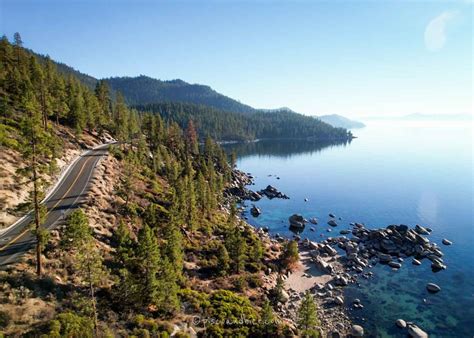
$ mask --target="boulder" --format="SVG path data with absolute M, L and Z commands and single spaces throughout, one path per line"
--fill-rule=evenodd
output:
M 443 239 L 442 242 L 444 245 L 452 245 L 452 242 L 451 241 L 447 239 Z
M 434 293 L 436 293 L 440 291 L 442 289 L 436 284 L 432 283 L 428 283 L 426 286 L 426 288 L 429 292 Z
M 335 297 L 334 302 L 339 305 L 343 305 L 344 303 L 344 301 L 342 297 L 338 296 L 339 297 Z
M 415 227 L 415 231 L 419 234 L 424 235 L 429 235 L 430 233 L 427 229 L 417 224 Z
M 403 319 L 399 319 L 396 321 L 396 325 L 400 328 L 404 328 L 402 329 L 406 328 L 407 324 Z
M 328 226 L 329 225 L 334 227 L 339 225 L 333 220 L 329 220 L 328 222 Z
M 291 227 L 297 228 L 301 228 L 300 229 L 305 227 L 305 221 L 302 215 L 298 214 L 293 214 L 293 215 L 289 217 L 289 222 Z
M 329 212 L 329 217 L 334 218 L 336 217 L 334 214 L 330 213 Z
M 358 325 L 353 325 L 351 329 L 351 335 L 354 337 L 363 337 L 364 333 L 364 330 L 362 326 Z
M 284 303 L 286 303 L 290 298 L 289 294 L 284 290 L 281 290 L 281 298 L 280 300 Z
M 318 222 L 317 218 L 314 217 L 309 220 L 310 222 L 311 223 L 316 225 L 317 223 L 318 225 Z
M 415 324 L 411 324 L 409 325 L 408 326 L 408 333 L 410 337 L 415 338 L 428 338 L 428 334 L 425 332 Z
M 252 216 L 257 217 L 261 214 L 261 210 L 259 208 L 254 205 L 251 209 L 250 211 L 252 215 Z
M 421 265 L 422 264 L 421 261 L 418 260 L 414 258 L 412 261 L 412 264 L 415 265 Z
M 401 263 L 393 261 L 390 261 L 388 264 L 390 267 L 398 269 L 401 268 L 402 264 L 401 266 Z

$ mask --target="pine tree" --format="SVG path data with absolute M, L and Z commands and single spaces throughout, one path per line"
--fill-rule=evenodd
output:
M 92 233 L 88 223 L 87 217 L 82 209 L 77 209 L 68 216 L 66 227 L 63 234 L 61 243 L 64 248 L 69 249 L 76 248 L 82 246 L 85 242 L 89 241 Z
M 198 138 L 196 130 L 194 123 L 192 119 L 190 119 L 187 126 L 185 134 L 186 136 L 186 143 L 187 149 L 190 154 L 195 155 L 199 153 L 198 142 Z
M 240 273 L 243 269 L 245 264 L 246 254 L 246 244 L 244 239 L 242 236 L 240 231 L 238 227 L 234 226 L 227 233 L 225 241 L 225 246 L 229 254 L 232 259 L 232 265 L 234 273 Z
M 217 268 L 219 275 L 223 276 L 227 275 L 228 272 L 230 267 L 230 259 L 229 254 L 225 246 L 221 244 L 218 249 L 217 256 Z
M 137 281 L 140 285 L 138 286 L 140 298 L 139 300 L 144 306 L 157 305 L 159 302 L 159 281 L 157 279 L 161 264 L 161 258 L 158 244 L 155 236 L 151 228 L 145 224 L 143 228 L 139 231 L 137 242 L 136 254 L 134 256 L 134 264 L 136 264 L 137 275 L 135 277 Z
M 316 329 L 319 324 L 317 316 L 317 308 L 313 297 L 309 291 L 307 291 L 302 301 L 298 310 L 298 328 L 300 331 L 302 337 L 318 337 L 319 335 Z
M 260 311 L 261 325 L 261 331 L 265 337 L 270 337 L 275 336 L 276 330 L 275 316 L 274 315 L 273 310 L 270 303 L 267 298 L 265 300 Z
M 180 304 L 178 296 L 178 292 L 179 288 L 177 283 L 178 277 L 176 274 L 176 270 L 174 266 L 174 262 L 165 257 L 161 262 L 159 280 L 159 298 L 160 300 L 159 305 L 162 310 L 167 314 L 173 314 L 179 310 Z
M 130 260 L 133 256 L 133 242 L 130 235 L 130 232 L 123 220 L 120 220 L 119 225 L 117 229 L 114 233 L 114 237 L 116 242 L 115 258 L 117 262 L 124 266 L 129 263 Z
M 86 242 L 85 240 L 82 245 L 78 249 L 76 256 L 76 263 L 78 274 L 89 290 L 89 295 L 91 302 L 93 315 L 94 327 L 97 337 L 98 331 L 98 316 L 96 294 L 96 290 L 100 285 L 104 277 L 106 272 L 103 266 L 102 257 L 95 245 L 93 237 L 91 235 Z
M 33 183 L 32 197 L 34 210 L 34 231 L 37 239 L 36 252 L 36 272 L 39 277 L 42 272 L 41 254 L 43 245 L 45 240 L 45 234 L 40 228 L 45 216 L 45 208 L 39 205 L 43 195 L 41 175 L 46 172 L 47 166 L 45 165 L 51 161 L 51 156 L 53 149 L 49 146 L 52 138 L 42 127 L 42 119 L 38 102 L 31 91 L 27 91 L 22 100 L 22 108 L 24 115 L 20 129 L 22 137 L 22 142 L 20 150 L 24 159 L 29 165 L 20 171 Z

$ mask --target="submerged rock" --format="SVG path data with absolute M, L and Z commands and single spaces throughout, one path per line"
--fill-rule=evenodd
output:
M 353 325 L 351 331 L 351 335 L 355 337 L 363 337 L 364 333 L 364 330 L 362 326 L 358 325 Z
M 329 225 L 334 227 L 339 225 L 333 220 L 329 220 L 328 222 L 328 226 Z
M 399 327 L 404 329 L 405 327 L 406 329 L 407 324 L 403 319 L 399 319 L 396 321 L 396 325 Z
M 426 286 L 426 288 L 429 292 L 434 293 L 436 293 L 440 291 L 442 289 L 436 284 L 432 283 L 428 283 Z
M 408 334 L 413 338 L 428 338 L 428 334 L 416 325 L 415 324 L 412 324 L 408 325 Z
M 451 241 L 447 239 L 443 239 L 442 242 L 444 245 L 452 245 L 452 242 Z

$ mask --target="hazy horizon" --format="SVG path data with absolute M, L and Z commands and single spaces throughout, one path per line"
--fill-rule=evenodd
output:
M 97 78 L 144 75 L 163 80 L 181 79 L 187 82 L 208 85 L 218 92 L 256 108 L 271 109 L 285 107 L 307 115 L 339 114 L 351 118 L 361 118 L 375 116 L 398 117 L 415 113 L 440 115 L 472 114 L 472 2 L 400 2 L 390 1 L 382 3 L 355 1 L 344 4 L 321 2 L 229 2 L 207 1 L 196 4 L 191 2 L 143 1 L 130 6 L 123 2 L 115 2 L 112 7 L 108 1 L 79 1 L 75 2 L 45 1 L 41 2 L 0 0 L 1 31 L 11 39 L 14 32 L 20 32 L 26 47 Z

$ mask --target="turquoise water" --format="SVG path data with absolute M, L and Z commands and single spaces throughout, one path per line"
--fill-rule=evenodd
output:
M 443 258 L 448 266 L 447 270 L 433 273 L 427 260 L 420 266 L 413 266 L 408 258 L 399 271 L 393 272 L 388 266 L 378 265 L 373 268 L 374 278 L 368 280 L 360 279 L 360 286 L 353 285 L 345 289 L 347 304 L 354 298 L 360 298 L 365 308 L 350 310 L 353 320 L 363 325 L 370 336 L 405 336 L 393 323 L 399 318 L 415 322 L 433 337 L 472 337 L 474 333 L 474 269 L 472 133 L 471 122 L 402 122 L 385 121 L 368 123 L 366 128 L 353 131 L 358 138 L 349 143 L 336 144 L 289 141 L 263 141 L 259 143 L 230 145 L 239 155 L 238 168 L 255 175 L 255 191 L 272 184 L 289 196 L 290 200 L 264 199 L 255 203 L 263 212 L 256 219 L 248 214 L 249 222 L 257 226 L 269 226 L 271 231 L 289 237 L 293 235 L 288 228 L 288 217 L 294 213 L 301 213 L 306 218 L 317 217 L 320 221 L 313 233 L 307 225 L 301 236 L 316 240 L 338 234 L 339 230 L 349 228 L 349 222 L 363 222 L 370 228 L 385 227 L 390 224 L 424 225 L 433 229 L 430 240 L 439 244 L 445 254 Z M 326 223 L 330 212 L 341 218 L 340 225 L 329 234 Z M 425 286 L 429 281 L 441 285 L 442 291 L 436 294 L 427 294 Z M 445 237 L 454 242 L 453 246 L 442 246 L 441 241 Z

